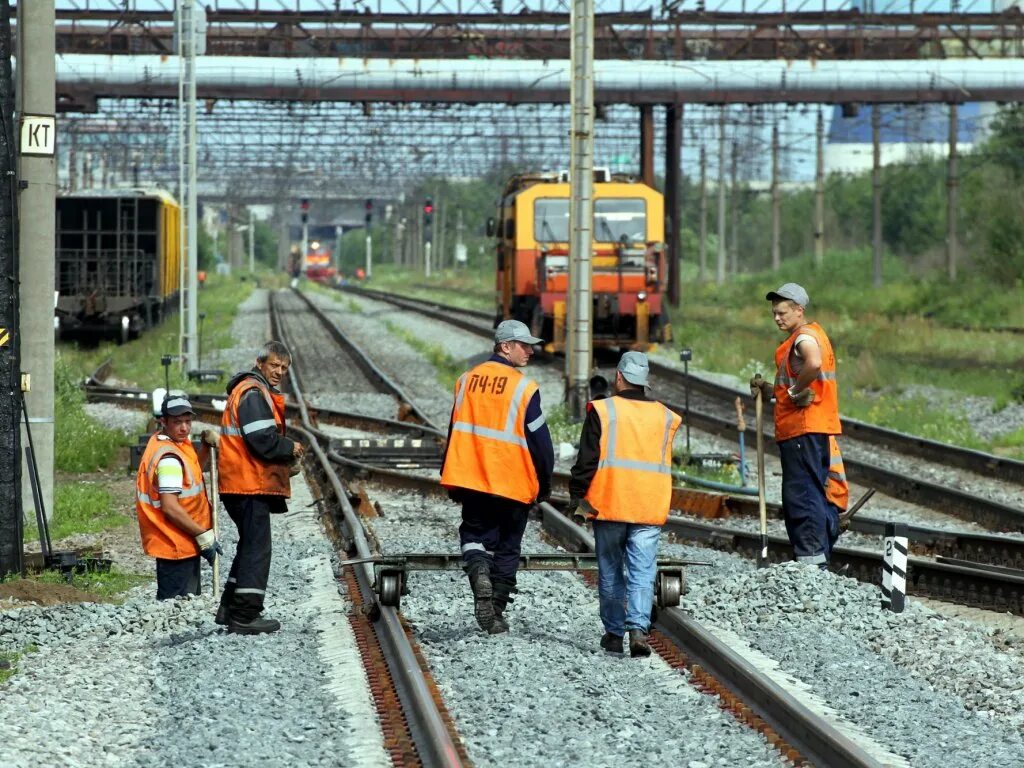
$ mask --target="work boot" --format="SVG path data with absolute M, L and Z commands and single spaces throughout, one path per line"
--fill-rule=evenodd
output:
M 653 651 L 647 641 L 647 637 L 644 631 L 637 629 L 631 629 L 629 632 L 629 641 L 630 655 L 633 657 L 649 657 Z
M 231 617 L 228 624 L 228 633 L 235 634 L 253 635 L 277 632 L 281 626 L 280 621 L 259 617 L 246 622 Z
M 600 647 L 609 654 L 615 654 L 622 655 L 624 651 L 623 642 L 623 636 L 607 632 L 602 637 L 600 641 Z
M 490 568 L 487 562 L 479 560 L 467 565 L 467 572 L 474 597 L 474 615 L 480 627 L 484 630 L 490 632 L 494 624 L 495 618 L 493 600 L 493 588 L 490 576 Z
M 513 602 L 512 593 L 517 592 L 514 579 L 509 579 L 501 577 L 492 578 L 493 596 L 492 602 L 495 616 L 494 624 L 490 631 L 492 635 L 508 631 L 509 627 L 508 622 L 504 617 L 504 613 L 508 605 Z
M 225 603 L 221 603 L 218 608 L 215 618 L 215 623 L 218 625 L 225 626 L 229 624 L 229 614 L 227 606 Z

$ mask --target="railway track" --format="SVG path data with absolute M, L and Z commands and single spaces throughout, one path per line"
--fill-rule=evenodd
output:
M 873 758 L 826 719 L 813 712 L 699 624 L 675 609 L 664 610 L 652 638 L 655 648 L 672 666 L 692 669 L 692 683 L 718 695 L 736 718 L 763 733 L 787 760 L 825 765 L 876 766 Z M 304 425 L 300 432 L 313 447 L 319 474 L 326 481 L 319 484 L 337 503 L 337 539 L 349 556 L 366 558 L 372 554 L 350 499 L 357 495 L 345 489 L 330 462 L 365 481 L 369 477 L 428 495 L 446 494 L 437 480 L 366 465 L 338 452 L 336 442 L 316 430 L 306 419 L 301 390 L 301 364 L 289 370 L 289 379 Z M 570 551 L 593 551 L 593 539 L 549 504 L 540 505 L 543 528 Z M 423 747 L 432 758 L 453 761 L 456 755 L 445 744 L 439 731 Z M 373 614 L 382 620 L 393 611 L 374 595 Z M 362 563 L 361 572 L 372 580 L 370 566 Z M 434 704 L 443 712 L 443 703 L 435 700 Z M 453 746 L 458 739 L 449 731 Z M 363 501 L 370 502 L 363 489 Z M 286 331 L 282 340 L 289 343 Z M 417 686 L 430 688 L 426 682 Z
M 810 710 L 700 626 L 682 615 L 666 614 L 654 638 L 655 649 L 677 666 L 702 665 L 693 683 L 718 694 L 738 719 L 763 732 L 786 759 L 805 759 L 822 764 L 875 765 L 859 746 Z M 399 613 L 373 592 L 373 569 L 367 562 L 353 566 L 356 575 L 349 585 L 354 600 L 368 604 L 390 681 L 401 704 L 402 719 L 384 730 L 402 734 L 391 750 L 405 750 L 403 743 L 413 745 L 421 765 L 462 765 L 467 760 L 451 718 L 447 714 L 420 656 L 402 628 Z M 369 473 L 398 480 L 400 484 L 423 482 L 431 495 L 443 492 L 437 482 L 364 465 L 338 452 L 337 442 L 313 427 L 304 408 L 301 390 L 301 365 L 296 365 L 288 374 L 303 425 L 294 429 L 311 446 L 318 486 L 334 517 L 334 539 L 347 557 L 366 558 L 375 554 L 349 500 L 356 496 L 344 486 L 335 465 L 365 477 Z M 544 505 L 545 526 L 570 549 L 588 548 L 588 536 L 554 509 Z M 368 671 L 379 705 L 388 695 L 376 692 L 383 686 L 379 669 Z M 290 341 L 286 332 L 278 331 L 287 345 Z M 375 665 L 375 654 L 368 653 L 370 666 Z M 370 504 L 364 489 L 362 499 Z
M 952 485 L 930 482 L 916 476 L 850 457 L 847 453 L 843 458 L 850 481 L 880 490 L 887 495 L 941 511 L 995 530 L 1024 531 L 1024 509 L 970 493 Z M 954 469 L 977 474 L 989 480 L 1024 484 L 1024 462 L 1009 459 L 924 439 L 844 418 L 844 446 L 852 439 L 867 445 L 867 450 L 884 449 Z M 731 439 L 737 435 L 734 411 L 734 398 L 745 393 L 692 375 L 688 377 L 689 386 L 697 396 L 688 409 L 682 403 L 687 380 L 683 372 L 652 359 L 651 368 L 659 378 L 659 394 L 668 396 L 663 402 L 678 413 L 687 415 L 692 426 Z M 482 336 L 491 335 L 492 313 L 448 307 L 437 303 L 360 288 L 345 288 L 350 291 L 446 322 Z M 756 439 L 755 428 L 749 426 L 745 435 L 749 445 Z M 775 450 L 774 442 L 765 442 L 769 450 Z

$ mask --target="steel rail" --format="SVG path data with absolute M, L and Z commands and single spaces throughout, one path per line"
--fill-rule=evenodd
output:
M 405 392 L 402 388 L 374 363 L 368 355 L 357 345 L 307 296 L 297 289 L 293 289 L 294 293 L 304 302 L 311 312 L 322 324 L 342 349 L 350 356 L 367 378 L 375 384 L 382 392 L 394 396 L 400 404 L 400 409 L 413 417 L 416 422 L 439 433 L 439 429 Z M 273 294 L 271 294 L 272 314 L 274 310 Z
M 1024 574 L 1015 570 L 994 571 L 989 568 L 945 563 L 918 557 L 908 557 L 907 590 L 908 594 L 1024 616 Z M 755 558 L 761 547 L 760 534 L 670 516 L 664 530 L 686 540 L 697 541 Z M 883 553 L 837 546 L 830 557 L 834 566 L 848 568 L 848 575 L 870 584 L 880 584 L 883 564 Z M 792 546 L 787 537 L 768 535 L 770 559 L 777 562 L 791 560 Z
M 847 477 L 866 486 L 875 488 L 893 497 L 935 509 L 995 529 L 1024 531 L 1024 510 L 974 495 L 956 488 L 933 483 L 851 458 L 843 457 Z M 734 420 L 698 412 L 691 407 L 688 412 L 689 423 L 693 426 L 724 437 L 734 438 L 738 432 Z M 664 405 L 682 416 L 688 413 L 684 405 L 663 400 Z M 749 425 L 745 433 L 748 440 L 756 439 L 756 429 Z M 766 448 L 778 456 L 778 449 L 774 441 L 767 441 Z
M 1024 531 L 1024 510 L 969 494 L 958 489 L 929 482 L 850 458 L 843 458 L 848 477 L 865 485 L 879 489 L 891 496 L 934 508 L 992 528 Z M 1024 463 L 923 439 L 849 419 L 843 419 L 844 428 L 868 442 L 949 466 L 977 471 L 981 465 L 993 472 L 1000 468 L 1012 477 L 1019 476 L 1024 482 Z M 484 327 L 466 320 L 446 317 L 443 305 L 411 297 L 360 288 L 346 288 L 351 291 L 429 316 L 481 335 L 488 333 Z M 664 401 L 669 408 L 688 418 L 692 426 L 732 439 L 736 434 L 735 421 L 686 408 L 682 405 Z M 717 399 L 732 401 L 743 392 L 690 375 L 690 385 L 699 392 Z M 650 367 L 659 377 L 685 387 L 685 374 L 651 359 Z M 478 310 L 458 310 L 470 316 L 484 319 L 485 313 Z M 756 429 L 750 425 L 745 434 L 750 441 L 756 438 Z M 777 446 L 770 440 L 767 446 L 777 455 Z
M 406 433 L 412 436 L 441 438 L 445 436 L 438 430 L 421 424 L 319 407 L 310 407 L 310 418 L 313 423 L 321 422 L 333 426 L 383 434 Z M 151 396 L 149 392 L 132 388 L 118 388 L 94 384 L 83 387 L 88 402 L 104 402 L 149 411 Z M 223 405 L 227 399 L 226 395 L 212 395 L 200 393 L 188 394 L 188 398 L 197 412 L 217 416 L 223 412 Z M 296 403 L 290 400 L 285 405 L 286 416 L 298 418 L 299 409 Z M 218 408 L 217 401 L 222 402 Z
M 967 470 L 990 478 L 1024 483 L 1024 462 L 923 438 L 874 425 L 842 416 L 844 434 L 871 444 L 947 466 Z M 690 374 L 689 379 L 691 390 L 731 404 L 737 396 L 746 396 L 746 392 Z M 682 386 L 685 381 L 685 374 L 677 369 L 667 366 L 652 359 L 650 363 L 651 370 L 658 376 Z M 844 460 L 849 467 L 850 461 Z
M 396 609 L 381 604 L 373 589 L 374 576 L 372 566 L 365 564 L 354 567 L 354 571 L 364 600 L 374 604 L 377 619 L 374 623 L 375 632 L 382 649 L 420 758 L 424 766 L 457 768 L 463 765 L 457 749 L 431 693 L 423 672 Z M 358 557 L 369 557 L 373 554 L 360 522 L 349 500 L 348 495 L 319 441 L 328 439 L 311 424 L 309 410 L 305 404 L 296 366 L 288 370 L 290 388 L 295 398 L 303 427 L 290 427 L 293 431 L 302 436 L 313 453 L 333 492 L 340 512 L 336 519 L 349 554 Z M 272 305 L 271 323 L 278 338 L 288 338 L 282 332 Z
M 753 666 L 722 643 L 708 630 L 676 608 L 660 610 L 656 626 L 693 662 L 701 664 L 782 736 L 784 741 L 816 764 L 875 767 L 880 765 L 824 719 L 816 715 Z M 444 495 L 445 491 L 438 480 L 364 465 L 330 453 L 331 460 L 359 473 L 363 480 L 373 479 L 390 486 L 434 496 Z M 549 502 L 537 506 L 543 528 L 570 552 L 589 553 L 595 549 L 593 535 L 572 522 Z
M 911 552 L 949 557 L 985 564 L 1024 569 L 1024 539 L 996 534 L 963 532 L 912 524 L 907 524 Z M 711 508 L 713 518 L 722 519 L 734 515 L 755 519 L 759 513 L 756 500 L 747 497 L 719 494 L 699 490 L 674 488 L 671 507 L 673 511 L 708 517 L 707 511 Z M 887 520 L 859 515 L 850 521 L 849 530 L 866 535 L 884 536 Z M 784 519 L 781 504 L 769 503 L 766 510 L 772 519 Z

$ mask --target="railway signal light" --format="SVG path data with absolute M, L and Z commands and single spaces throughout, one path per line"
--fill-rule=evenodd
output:
M 365 221 L 367 228 L 370 226 L 372 219 L 373 203 L 373 199 L 366 199 L 365 204 Z
M 431 225 L 432 215 L 434 209 L 433 207 L 432 198 L 428 196 L 425 201 L 423 208 L 424 218 L 424 223 L 425 227 L 429 227 Z
M 301 218 L 301 222 L 305 225 L 308 221 L 308 214 L 310 206 L 309 200 L 307 198 L 303 198 L 300 202 Z

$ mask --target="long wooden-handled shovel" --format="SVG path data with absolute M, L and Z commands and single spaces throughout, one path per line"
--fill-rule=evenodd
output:
M 757 469 L 758 477 L 758 498 L 760 521 L 761 548 L 757 560 L 757 568 L 763 568 L 769 566 L 768 555 L 766 498 L 765 483 L 764 439 L 763 424 L 763 393 L 760 385 L 761 375 L 756 373 L 755 378 L 759 382 L 755 397 Z
M 218 518 L 218 464 L 217 447 L 210 446 L 211 477 L 211 487 L 212 526 L 216 542 L 219 541 Z M 220 555 L 215 551 L 212 569 L 213 590 L 213 596 L 215 600 L 220 597 L 219 575 Z

